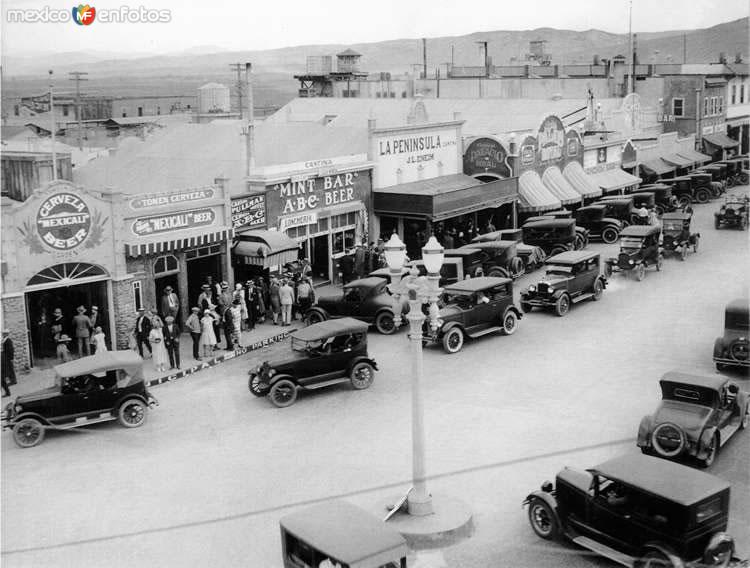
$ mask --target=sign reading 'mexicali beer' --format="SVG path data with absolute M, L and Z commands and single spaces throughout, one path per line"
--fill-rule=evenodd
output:
M 132 233 L 138 236 L 144 236 L 157 234 L 184 229 L 193 228 L 212 225 L 216 218 L 216 214 L 214 210 L 210 208 L 204 208 L 184 211 L 177 213 L 151 216 L 136 219 L 132 225 Z
M 42 241 L 52 248 L 59 250 L 70 250 L 81 244 L 89 234 L 91 227 L 91 216 L 89 208 L 83 199 L 72 193 L 57 193 L 45 199 L 39 208 L 36 219 L 37 229 Z

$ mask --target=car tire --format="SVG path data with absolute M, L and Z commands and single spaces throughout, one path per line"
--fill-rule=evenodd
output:
M 250 375 L 248 382 L 248 387 L 251 393 L 257 397 L 263 397 L 267 395 L 270 389 L 270 385 L 263 381 L 262 377 L 258 373 L 254 373 Z
M 557 300 L 554 307 L 555 314 L 559 317 L 564 317 L 569 312 L 570 308 L 570 297 L 566 294 L 562 294 Z
M 701 236 L 695 235 L 694 237 L 693 248 L 693 252 L 696 253 L 698 252 L 700 237 Z
M 598 277 L 594 283 L 592 293 L 593 291 L 592 300 L 597 301 L 601 299 L 604 290 L 604 286 L 601 279 Z
M 611 277 L 613 272 L 612 267 L 612 266 L 609 262 L 605 262 L 604 267 L 604 271 L 605 277 L 609 278 Z
M 374 369 L 371 364 L 364 362 L 359 362 L 353 366 L 350 375 L 350 380 L 352 387 L 356 390 L 361 390 L 369 388 L 373 382 L 374 378 Z
M 657 257 L 656 266 L 655 264 L 656 268 L 657 271 L 661 271 L 663 267 L 664 258 L 663 254 L 660 253 Z
M 746 403 L 743 415 L 740 424 L 739 429 L 746 429 L 750 424 L 750 403 Z
M 583 250 L 586 246 L 585 237 L 579 234 L 575 234 L 574 245 L 574 249 L 577 250 Z
M 715 218 L 715 224 L 714 222 L 715 229 L 719 230 L 721 226 L 721 222 L 719 218 L 717 218 L 719 217 Z
M 665 211 L 663 207 L 659 205 L 656 205 L 654 209 L 655 209 L 655 213 L 660 217 L 664 214 Z
M 683 209 L 687 208 L 691 205 L 692 201 L 689 195 L 681 195 L 678 199 L 678 206 Z
M 525 313 L 529 313 L 533 310 L 533 306 L 529 303 L 527 302 L 520 302 L 520 306 L 522 311 Z
M 533 531 L 541 538 L 547 540 L 555 540 L 559 537 L 560 531 L 559 523 L 556 515 L 550 506 L 543 500 L 539 498 L 532 498 L 529 504 L 528 511 L 528 518 Z
M 305 322 L 307 325 L 311 325 L 325 321 L 327 318 L 321 313 L 317 311 L 311 311 L 305 318 Z
M 118 409 L 118 421 L 121 426 L 128 428 L 134 428 L 142 426 L 146 419 L 147 405 L 142 401 L 138 399 L 128 399 L 121 404 Z
M 687 257 L 688 250 L 686 245 L 684 243 L 680 248 L 680 253 L 679 253 L 681 261 L 685 261 Z
M 507 278 L 511 277 L 508 271 L 503 268 L 498 267 L 494 267 L 488 271 L 488 277 Z
M 459 327 L 452 328 L 442 336 L 442 343 L 444 351 L 450 354 L 454 354 L 460 351 L 464 342 L 464 333 Z
M 695 196 L 696 201 L 701 204 L 705 204 L 709 201 L 711 196 L 709 191 L 705 188 L 701 188 L 696 191 Z
M 681 454 L 685 448 L 687 443 L 686 436 L 683 430 L 675 424 L 668 422 L 664 422 L 655 427 L 651 435 L 651 446 L 657 455 L 664 458 L 673 458 Z M 658 436 L 661 430 L 670 427 L 677 436 L 677 445 L 672 449 L 666 449 L 662 446 Z
M 548 258 L 564 252 L 568 251 L 568 248 L 562 245 L 555 245 L 557 246 L 553 246 L 548 257 Z
M 268 394 L 268 397 L 273 404 L 279 408 L 284 408 L 292 405 L 297 400 L 297 387 L 290 379 L 282 379 L 277 381 L 272 385 Z
M 640 282 L 641 281 L 645 278 L 645 268 L 646 268 L 644 263 L 640 263 L 635 269 L 635 276 L 636 280 Z
M 45 428 L 41 421 L 34 418 L 25 418 L 20 420 L 14 425 L 12 430 L 14 442 L 21 448 L 29 448 L 37 445 L 41 443 L 45 436 Z
M 525 267 L 523 261 L 520 257 L 515 257 L 511 259 L 510 265 L 511 275 L 514 279 L 521 277 L 525 272 Z
M 710 467 L 714 462 L 720 446 L 718 433 L 715 433 L 712 439 L 709 447 L 707 456 L 699 461 L 701 467 L 706 468 Z
M 606 227 L 602 232 L 601 237 L 603 242 L 607 244 L 611 244 L 616 242 L 619 237 L 619 231 L 614 227 Z
M 502 331 L 503 335 L 510 335 L 514 334 L 517 328 L 518 322 L 518 318 L 516 314 L 513 310 L 508 310 L 503 317 L 502 326 Z
M 389 335 L 395 333 L 396 329 L 394 318 L 394 316 L 391 312 L 383 311 L 378 314 L 375 320 L 375 326 L 378 332 L 385 335 Z
M 675 559 L 657 550 L 650 550 L 634 561 L 633 568 L 680 568 L 681 565 L 676 563 Z

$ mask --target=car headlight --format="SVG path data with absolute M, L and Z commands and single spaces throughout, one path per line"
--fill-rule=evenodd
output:
M 678 246 L 678 241 L 676 240 L 673 241 L 673 246 Z
M 549 293 L 553 293 L 555 290 L 555 288 L 550 286 L 548 289 Z
M 532 285 L 531 284 L 528 288 L 528 291 L 531 292 L 535 292 L 536 290 L 536 286 Z
M 274 369 L 270 369 L 268 372 L 268 376 L 269 378 L 273 377 L 276 373 L 276 370 Z
M 631 259 L 627 262 L 631 265 L 633 265 L 634 264 L 634 260 Z

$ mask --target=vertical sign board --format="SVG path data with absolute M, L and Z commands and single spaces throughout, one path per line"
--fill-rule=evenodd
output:
M 544 170 L 551 165 L 558 165 L 563 161 L 565 149 L 565 130 L 561 120 L 553 114 L 544 119 L 538 131 L 537 138 L 539 158 L 540 164 Z
M 242 228 L 264 228 L 266 225 L 266 202 L 264 193 L 259 195 L 247 196 L 231 199 L 231 205 L 232 225 L 235 230 Z
M 574 130 L 568 130 L 565 134 L 565 165 L 571 162 L 577 162 L 582 165 L 583 161 L 583 145 L 579 133 Z
M 538 156 L 537 148 L 538 144 L 536 138 L 532 136 L 526 136 L 519 146 L 518 175 L 525 171 L 532 170 L 536 170 L 538 165 L 537 154 Z

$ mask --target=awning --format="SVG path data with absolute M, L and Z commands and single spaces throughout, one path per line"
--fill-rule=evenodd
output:
M 558 209 L 562 207 L 560 200 L 555 197 L 545 186 L 538 174 L 534 171 L 526 171 L 518 179 L 519 186 L 518 189 L 520 205 L 519 206 L 519 211 L 524 212 L 539 212 Z
M 164 241 L 144 243 L 125 244 L 125 251 L 127 256 L 136 257 L 142 255 L 160 254 L 162 253 L 218 243 L 232 238 L 234 234 L 234 229 L 224 229 L 224 230 Z
M 570 162 L 565 167 L 563 171 L 564 176 L 575 190 L 584 198 L 590 198 L 597 197 L 602 195 L 602 190 L 589 175 L 585 173 L 580 163 L 576 162 Z
M 692 149 L 679 150 L 678 155 L 679 155 L 696 163 L 703 163 L 711 161 L 712 157 L 708 155 L 698 152 Z
M 639 184 L 643 180 L 639 177 L 634 176 L 618 168 L 595 173 L 589 175 L 605 194 L 610 193 Z
M 707 142 L 714 145 L 725 149 L 732 148 L 739 146 L 739 142 L 729 137 L 726 134 L 721 133 L 717 134 L 706 135 L 702 137 L 703 141 Z
M 640 164 L 641 168 L 643 168 L 647 174 L 659 176 L 674 172 L 677 169 L 672 165 L 659 158 L 655 158 L 657 159 L 645 161 Z
M 693 165 L 694 161 L 683 157 L 678 154 L 667 154 L 660 157 L 669 164 L 682 168 L 690 167 Z
M 729 127 L 734 128 L 743 126 L 750 125 L 750 116 L 743 116 L 741 117 L 727 118 L 726 122 L 726 126 Z
M 238 240 L 231 250 L 235 259 L 243 264 L 261 266 L 265 268 L 293 261 L 298 258 L 298 243 L 283 232 L 264 230 L 248 230 L 237 234 Z
M 403 217 L 413 216 L 427 219 L 434 222 L 489 208 L 495 208 L 507 203 L 514 202 L 518 197 L 518 178 L 509 178 L 483 183 L 473 177 L 462 174 L 455 174 L 413 182 L 373 190 L 374 212 L 380 215 Z
M 567 205 L 579 203 L 583 200 L 580 193 L 574 189 L 571 185 L 565 178 L 560 170 L 557 166 L 550 166 L 544 172 L 542 176 L 542 182 L 553 195 L 559 199 L 562 205 Z

